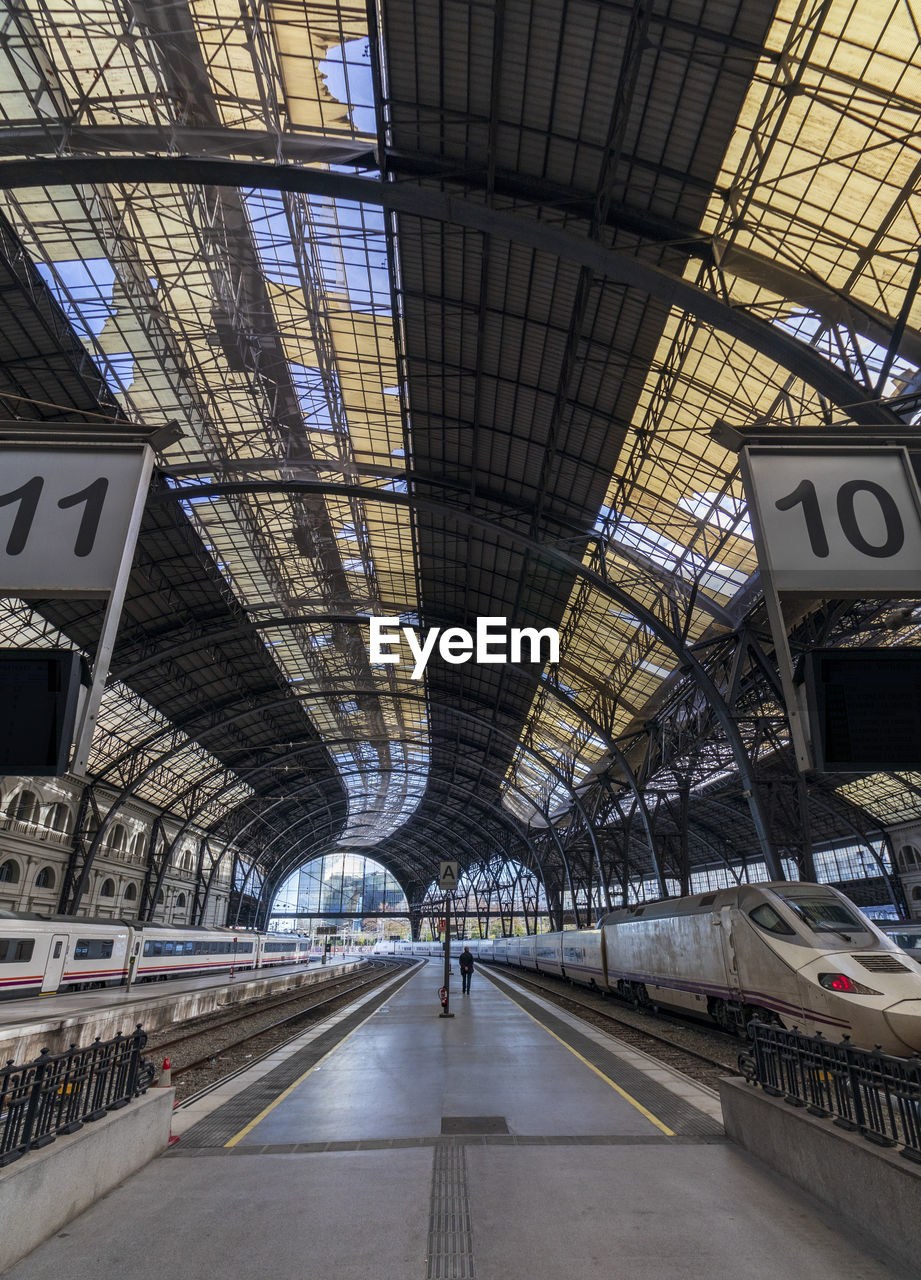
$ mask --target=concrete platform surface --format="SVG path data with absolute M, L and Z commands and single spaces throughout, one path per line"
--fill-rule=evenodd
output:
M 335 1276 L 340 1280 L 553 1280 L 572 1271 L 582 1280 L 755 1280 L 877 1280 L 902 1274 L 876 1259 L 859 1237 L 845 1234 L 821 1209 L 725 1140 L 714 1118 L 714 1095 L 626 1050 L 533 999 L 515 1000 L 478 970 L 470 997 L 452 996 L 455 1019 L 437 1018 L 440 975 L 431 964 L 396 978 L 388 991 L 367 997 L 358 1011 L 335 1016 L 213 1098 L 199 1100 L 179 1143 L 6 1273 L 5 1280 L 124 1280 L 196 1279 L 227 1275 L 246 1280 L 273 1274 Z
M 149 1032 L 212 1012 L 217 1008 L 308 985 L 316 985 L 356 969 L 363 958 L 355 955 L 326 966 L 317 963 L 266 967 L 256 970 L 175 979 L 154 983 L 137 983 L 129 990 L 113 988 L 0 1002 L 0 1061 L 28 1062 L 44 1048 L 57 1053 L 74 1044 L 87 1045 L 97 1036 L 105 1040 L 119 1033 L 129 1033 L 139 1023 Z

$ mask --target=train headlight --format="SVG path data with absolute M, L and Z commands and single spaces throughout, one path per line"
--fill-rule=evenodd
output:
M 824 973 L 818 975 L 818 980 L 821 986 L 839 993 L 863 995 L 881 995 L 882 993 L 863 984 L 841 973 Z

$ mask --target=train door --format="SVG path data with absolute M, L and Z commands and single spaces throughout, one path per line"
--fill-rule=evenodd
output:
M 719 930 L 725 971 L 727 978 L 727 984 L 733 996 L 741 996 L 741 985 L 738 968 L 738 962 L 732 929 L 732 907 L 726 905 L 720 909 Z
M 67 935 L 53 935 L 51 941 L 41 989 L 42 993 L 57 991 L 61 981 L 67 956 L 67 949 L 68 939 Z

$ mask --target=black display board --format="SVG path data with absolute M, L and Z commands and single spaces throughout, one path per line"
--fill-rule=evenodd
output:
M 26 649 L 0 649 L 0 775 L 60 776 L 67 771 L 72 746 L 81 680 L 82 661 L 79 652 L 70 650 Z
M 815 768 L 820 771 L 865 773 L 886 770 L 921 770 L 921 648 L 857 648 L 853 649 L 816 649 L 805 655 L 803 671 L 806 686 Z

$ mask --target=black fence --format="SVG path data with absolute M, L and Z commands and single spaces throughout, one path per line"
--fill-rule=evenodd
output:
M 103 1042 L 98 1039 L 85 1048 L 72 1048 L 60 1054 L 52 1054 L 46 1049 L 33 1061 L 17 1067 L 11 1060 L 0 1072 L 0 1167 L 10 1164 L 28 1151 L 52 1143 L 59 1134 L 74 1133 L 90 1122 L 124 1106 L 147 1089 L 153 1081 L 155 1066 L 141 1057 L 147 1038 L 139 1024 L 132 1034 Z
M 900 1149 L 900 1155 L 921 1164 L 921 1056 L 904 1059 L 852 1046 L 846 1039 L 838 1043 L 754 1021 L 749 1025 L 750 1049 L 739 1056 L 739 1067 L 744 1078 L 794 1106 L 805 1107 L 812 1115 L 832 1119 L 837 1126 L 857 1132 L 880 1146 Z

